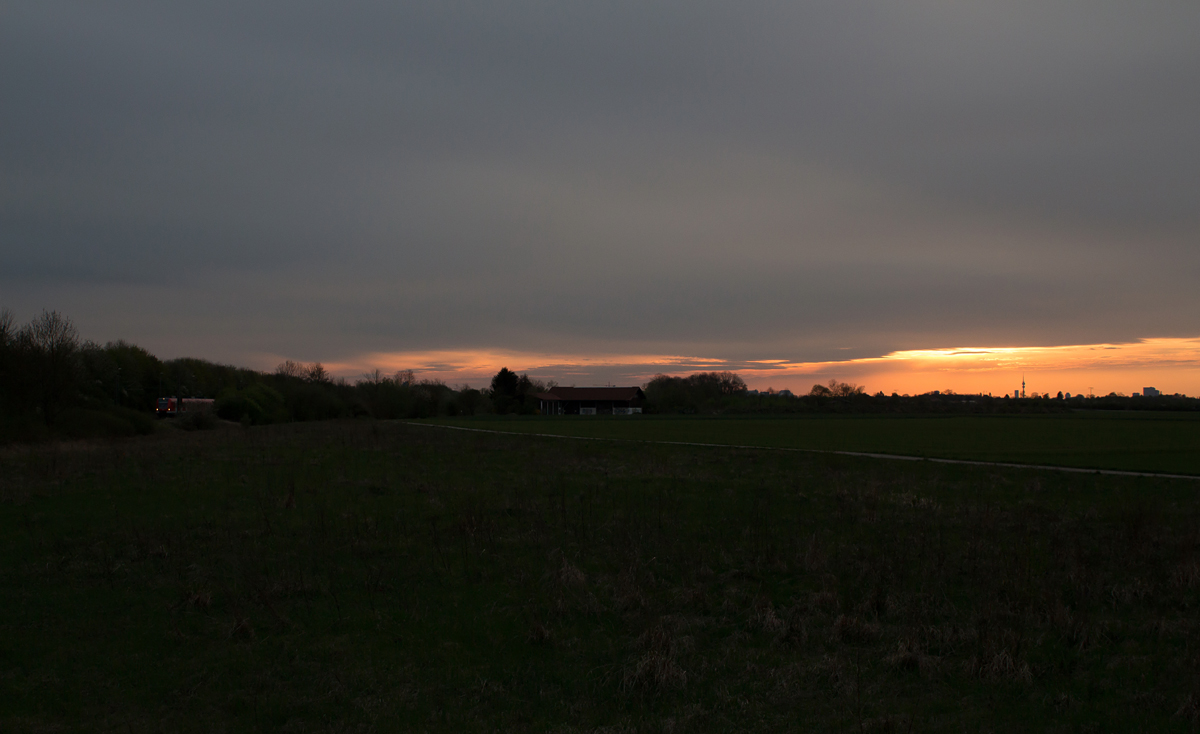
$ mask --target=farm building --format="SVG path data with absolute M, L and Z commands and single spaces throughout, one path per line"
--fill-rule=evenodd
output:
M 545 415 L 597 415 L 601 414 L 622 415 L 641 413 L 645 398 L 643 391 L 637 387 L 556 387 L 547 392 L 537 394 L 540 412 Z

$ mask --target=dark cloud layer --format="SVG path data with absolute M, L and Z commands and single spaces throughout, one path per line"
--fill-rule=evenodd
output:
M 94 338 L 129 338 L 167 355 L 190 353 L 246 363 L 265 353 L 331 361 L 364 352 L 477 347 L 700 355 L 733 359 L 819 360 L 956 344 L 1069 344 L 1197 334 L 1200 272 L 1200 8 L 1195 5 L 848 3 L 225 3 L 36 3 L 4 5 L 0 18 L 0 302 L 26 317 L 43 307 L 64 309 Z

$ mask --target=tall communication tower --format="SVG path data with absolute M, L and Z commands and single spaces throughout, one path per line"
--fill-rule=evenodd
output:
M 1026 385 L 1024 376 L 1023 375 L 1022 380 L 1021 397 L 1024 398 L 1026 397 Z

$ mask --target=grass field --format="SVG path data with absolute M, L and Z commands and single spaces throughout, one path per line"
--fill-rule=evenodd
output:
M 848 451 L 1087 468 L 1200 475 L 1200 415 L 1187 413 L 1094 412 L 1086 413 L 1035 415 L 884 416 L 876 415 L 828 415 L 761 417 L 634 416 L 606 417 L 482 417 L 467 419 L 436 419 L 439 424 L 507 431 L 628 440 L 689 442 Z
M 0 731 L 642 731 L 1194 731 L 1200 716 L 1200 509 L 1195 481 L 884 461 L 832 455 L 662 445 L 573 441 L 362 421 L 182 432 L 104 443 L 8 448 L 0 459 Z

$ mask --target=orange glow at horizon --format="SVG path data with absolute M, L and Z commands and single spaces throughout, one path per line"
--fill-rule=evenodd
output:
M 353 379 L 377 369 L 386 374 L 412 368 L 419 378 L 439 379 L 450 384 L 486 385 L 501 366 L 562 384 L 592 385 L 614 380 L 641 385 L 656 374 L 683 375 L 702 371 L 729 370 L 739 373 L 751 388 L 786 388 L 800 394 L 831 379 L 863 385 L 868 392 L 915 394 L 936 390 L 1000 395 L 1018 389 L 1024 376 L 1028 392 L 1127 393 L 1152 385 L 1165 393 L 1200 395 L 1200 337 L 1143 339 L 1133 343 L 1026 347 L 972 347 L 896 351 L 882 356 L 838 361 L 804 362 L 775 359 L 744 361 L 674 355 L 632 354 L 577 355 L 498 350 L 449 350 L 366 354 L 352 360 L 325 365 L 334 374 Z
M 630 354 L 626 355 L 569 355 L 503 350 L 441 350 L 406 352 L 371 353 L 350 361 L 327 364 L 326 368 L 333 374 L 352 378 L 364 375 L 376 369 L 386 375 L 410 368 L 421 378 L 441 379 L 449 384 L 490 382 L 492 376 L 503 367 L 566 384 L 574 376 L 585 377 L 597 371 L 606 369 L 642 376 L 647 380 L 657 374 L 689 374 L 693 372 L 729 369 L 725 360 L 671 355 Z
M 1011 394 L 1025 379 L 1028 392 L 1055 393 L 1062 391 L 1077 394 L 1092 390 L 1097 394 L 1128 393 L 1150 385 L 1168 393 L 1200 394 L 1200 338 L 1156 338 L 1121 344 L 1070 345 L 1047 347 L 973 347 L 898 351 L 879 357 L 840 361 L 805 363 L 783 363 L 774 361 L 768 369 L 742 371 L 746 381 L 789 375 L 832 378 L 864 385 L 871 392 L 918 394 L 932 390 L 951 390 L 961 393 Z

